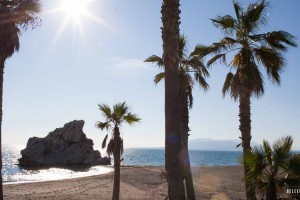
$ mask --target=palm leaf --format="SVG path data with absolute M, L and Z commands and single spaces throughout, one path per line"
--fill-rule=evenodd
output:
M 121 156 L 123 153 L 123 149 L 124 151 L 123 144 L 123 139 L 121 139 L 120 150 Z
M 107 130 L 111 128 L 111 124 L 109 123 L 112 121 L 108 121 L 106 122 L 98 122 L 97 121 L 96 126 L 102 130 L 107 129 Z
M 164 65 L 163 59 L 161 57 L 154 55 L 153 55 L 149 57 L 143 62 L 147 62 L 154 63 L 160 68 L 162 68 Z
M 104 149 L 106 147 L 107 137 L 108 139 L 108 134 L 107 134 L 104 139 L 102 143 L 102 148 Z
M 112 155 L 114 151 L 114 146 L 115 148 L 113 137 L 109 142 L 107 146 L 107 150 L 106 151 L 108 156 L 111 156 Z
M 156 85 L 162 80 L 165 78 L 165 74 L 166 73 L 162 72 L 158 74 L 154 77 L 154 82 Z
M 195 79 L 203 90 L 206 91 L 209 89 L 209 86 L 204 77 L 199 73 L 195 73 Z
M 231 85 L 234 75 L 230 72 L 229 72 L 226 77 L 223 87 L 222 91 L 223 95 L 224 97 L 226 93 L 228 91 L 229 91 Z
M 100 112 L 101 110 L 103 115 L 103 116 L 107 118 L 111 118 L 112 115 L 110 107 L 106 104 L 98 104 Z
M 216 55 L 207 62 L 207 67 L 209 67 L 213 64 L 218 60 L 220 59 L 220 62 L 226 64 L 226 54 L 219 54 L 217 55 Z
M 286 51 L 287 47 L 284 45 L 288 45 L 293 47 L 297 47 L 296 38 L 291 34 L 287 32 L 283 31 L 273 31 L 275 32 L 271 32 L 267 34 L 266 34 L 264 38 L 266 42 L 270 45 L 270 47 L 277 49 L 277 50 Z
M 234 30 L 236 22 L 236 21 L 233 17 L 229 15 L 224 15 L 226 16 L 218 16 L 214 19 L 211 19 L 212 22 L 215 27 L 219 28 L 226 33 L 227 33 L 231 34 Z
M 135 123 L 140 121 L 141 120 L 136 114 L 128 113 L 125 117 L 124 115 L 124 120 L 130 125 L 134 124 Z

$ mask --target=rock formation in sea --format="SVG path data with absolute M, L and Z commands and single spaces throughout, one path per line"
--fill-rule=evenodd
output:
M 51 132 L 44 138 L 33 137 L 28 140 L 26 148 L 21 151 L 22 157 L 18 160 L 20 165 L 39 166 L 71 165 L 108 165 L 112 163 L 110 157 L 102 157 L 99 151 L 93 148 L 94 144 L 92 139 L 87 138 L 83 131 L 84 121 L 82 120 L 75 120 L 66 124 L 62 128 L 58 128 Z

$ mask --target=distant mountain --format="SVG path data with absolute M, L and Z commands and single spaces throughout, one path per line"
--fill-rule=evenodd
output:
M 201 138 L 199 139 L 189 140 L 189 150 L 198 150 L 217 151 L 242 151 L 242 148 L 240 147 L 236 148 L 236 147 L 240 142 L 238 139 L 234 140 L 217 140 L 206 138 Z M 259 145 L 258 143 L 254 142 L 252 142 L 252 146 L 255 146 Z

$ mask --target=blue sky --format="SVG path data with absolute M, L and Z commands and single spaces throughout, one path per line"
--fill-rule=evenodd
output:
M 71 19 L 63 29 L 60 28 L 67 15 L 66 11 L 56 12 L 50 12 L 62 6 L 62 0 L 43 1 L 42 26 L 23 33 L 21 37 L 21 50 L 6 62 L 4 86 L 3 121 L 3 143 L 14 147 L 25 147 L 28 138 L 33 136 L 44 137 L 47 133 L 64 124 L 75 119 L 85 119 L 84 131 L 93 141 L 98 149 L 105 133 L 95 128 L 95 122 L 103 119 L 97 105 L 99 103 L 106 103 L 111 105 L 117 102 L 127 101 L 133 111 L 142 118 L 142 122 L 133 127 L 125 126 L 121 128 L 125 138 L 125 147 L 156 147 L 164 145 L 164 84 L 153 85 L 153 76 L 160 71 L 153 65 L 144 63 L 143 60 L 153 54 L 162 55 L 160 0 L 112 0 L 108 1 L 97 0 L 88 5 L 88 9 L 98 20 L 83 15 L 80 19 L 81 26 L 75 25 Z M 272 141 L 282 136 L 293 135 L 295 149 L 300 149 L 300 81 L 298 77 L 300 73 L 299 48 L 289 49 L 286 58 L 288 63 L 285 71 L 282 75 L 282 87 L 275 86 L 269 83 L 266 76 L 266 91 L 264 96 L 257 100 L 253 98 L 252 105 L 252 130 L 253 140 L 260 142 L 264 139 Z M 195 104 L 190 114 L 191 139 L 201 138 L 224 139 L 236 139 L 240 136 L 238 116 L 238 104 L 228 97 L 222 98 L 221 90 L 227 71 L 226 67 L 216 64 L 210 71 L 212 77 L 207 80 L 210 85 L 210 91 L 203 93 L 197 86 L 194 91 Z M 232 0 L 221 1 L 217 0 L 204 1 L 200 0 L 183 0 L 181 8 L 181 28 L 188 40 L 191 51 L 197 43 L 209 44 L 220 39 L 222 35 L 219 30 L 213 27 L 209 19 L 221 14 L 233 14 Z M 274 0 L 269 15 L 269 24 L 261 31 L 285 30 L 300 38 L 299 13 L 300 2 L 296 0 L 290 0 L 286 1 Z M 247 5 L 250 1 L 243 1 L 243 5 Z

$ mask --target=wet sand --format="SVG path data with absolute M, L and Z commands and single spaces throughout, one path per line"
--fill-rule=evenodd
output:
M 89 200 L 96 199 L 111 199 L 112 195 L 113 181 L 113 173 L 94 176 L 54 181 L 27 183 L 4 185 L 4 198 L 13 200 L 18 199 L 68 199 L 72 200 L 79 199 Z M 197 199 L 227 200 L 232 199 L 240 200 L 245 199 L 245 191 L 243 183 L 243 171 L 242 166 L 223 166 L 221 167 L 196 167 L 192 169 L 195 189 Z M 143 167 L 121 167 L 121 190 L 120 199 L 135 200 L 148 200 L 165 199 L 167 195 L 167 184 L 162 180 L 160 175 L 162 167 Z

